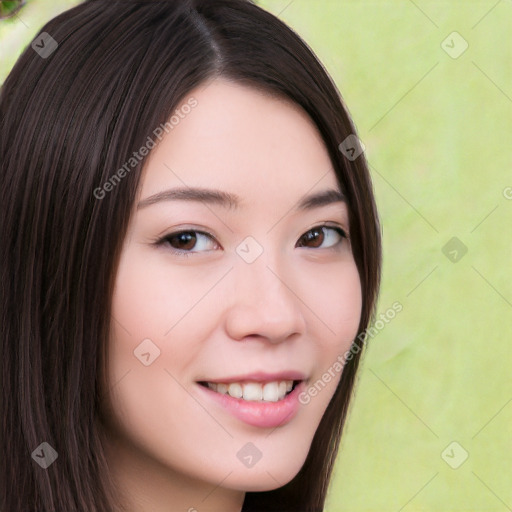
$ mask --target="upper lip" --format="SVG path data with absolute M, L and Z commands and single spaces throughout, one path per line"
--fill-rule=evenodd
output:
M 286 381 L 286 380 L 301 381 L 306 379 L 305 374 L 299 371 L 290 370 L 274 373 L 260 372 L 256 372 L 231 376 L 227 377 L 208 379 L 204 379 L 199 382 L 222 383 L 228 383 L 248 381 L 261 382 Z

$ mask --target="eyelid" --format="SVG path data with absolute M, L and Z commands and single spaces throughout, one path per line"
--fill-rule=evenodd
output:
M 157 237 L 153 243 L 158 246 L 163 245 L 169 240 L 169 238 L 177 236 L 183 233 L 191 232 L 208 237 L 213 242 L 217 245 L 222 248 L 221 244 L 217 240 L 215 236 L 210 232 L 204 229 L 191 226 L 190 227 L 184 226 L 186 227 L 179 228 L 166 234 Z M 300 235 L 299 240 L 306 234 L 315 229 L 322 228 L 328 228 L 336 230 L 340 236 L 350 242 L 350 233 L 342 225 L 331 221 L 327 221 L 314 224 L 313 226 L 307 229 Z M 171 252 L 177 255 L 184 256 L 189 256 L 193 254 L 199 254 L 211 251 L 188 251 L 171 248 Z M 341 242 L 331 247 L 325 248 L 327 250 L 333 249 L 338 246 Z
M 181 225 L 177 227 L 166 228 L 166 229 L 162 231 L 155 237 L 155 241 L 174 235 L 185 232 L 189 232 L 191 231 L 204 234 L 215 239 L 215 235 L 211 232 L 209 232 L 207 228 L 192 225 L 188 225 L 184 224 L 186 225 Z
M 344 237 L 348 239 L 350 239 L 350 234 L 348 230 L 341 224 L 329 221 L 325 221 L 327 222 L 316 224 L 311 228 L 306 231 L 307 232 L 313 229 L 320 227 L 325 227 L 329 228 L 338 229 L 342 232 Z

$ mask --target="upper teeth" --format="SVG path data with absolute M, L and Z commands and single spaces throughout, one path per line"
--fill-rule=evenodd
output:
M 208 382 L 207 385 L 210 389 L 222 394 L 228 394 L 233 397 L 238 398 L 242 398 L 249 401 L 266 401 L 275 402 L 283 399 L 293 386 L 293 380 L 288 380 L 284 381 L 278 381 L 268 382 L 264 384 L 255 382 L 241 383 L 232 383 L 228 384 L 222 383 L 214 383 Z

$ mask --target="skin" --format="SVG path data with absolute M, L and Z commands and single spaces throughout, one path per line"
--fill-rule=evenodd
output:
M 205 396 L 196 381 L 260 371 L 301 370 L 312 384 L 317 381 L 349 347 L 357 333 L 362 301 L 360 280 L 349 242 L 330 229 L 319 232 L 310 242 L 302 236 L 325 221 L 350 233 L 346 203 L 338 202 L 298 213 L 292 210 L 303 196 L 338 186 L 326 147 L 310 118 L 295 104 L 218 77 L 190 92 L 199 104 L 152 150 L 143 173 L 137 202 L 173 187 L 207 187 L 237 194 L 242 201 L 238 209 L 198 201 L 168 200 L 133 209 L 116 276 L 108 367 L 109 401 L 103 412 L 110 472 L 126 499 L 128 511 L 241 511 L 245 492 L 271 490 L 286 484 L 297 474 L 306 459 L 315 431 L 339 381 L 341 371 L 286 424 L 272 429 L 248 425 Z M 147 367 L 133 353 L 144 339 L 151 339 L 161 354 Z M 264 250 L 250 265 L 235 250 L 250 235 Z M 237 457 L 237 452 L 250 441 L 263 454 L 258 463 L 248 469 Z M 175 237 L 173 243 L 156 244 L 162 236 L 193 228 L 198 239 L 186 243 Z M 193 253 L 184 258 L 171 252 L 180 249 Z M 210 231 L 214 239 L 197 233 Z

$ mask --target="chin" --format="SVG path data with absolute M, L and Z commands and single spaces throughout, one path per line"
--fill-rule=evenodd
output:
M 271 465 L 262 466 L 259 470 L 256 466 L 245 470 L 239 470 L 230 475 L 229 483 L 226 482 L 226 486 L 234 490 L 239 490 L 247 492 L 260 492 L 271 491 L 282 487 L 292 481 L 301 469 L 304 461 L 299 461 L 296 463 L 293 461 L 288 461 L 287 465 L 283 467 L 283 460 L 277 462 L 274 470 Z

